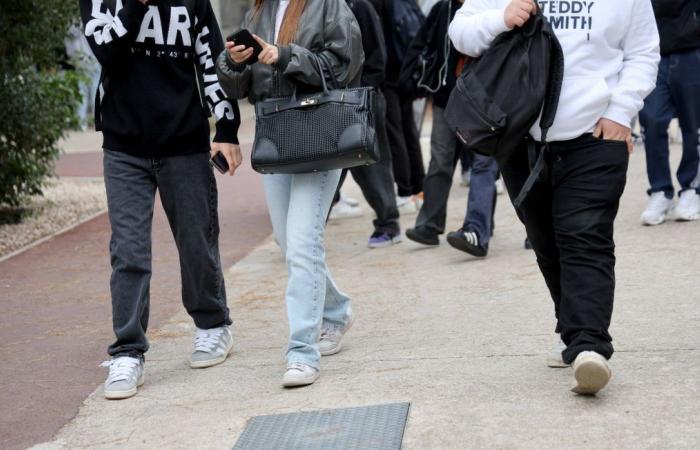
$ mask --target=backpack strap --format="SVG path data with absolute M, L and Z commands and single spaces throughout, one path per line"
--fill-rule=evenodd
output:
M 536 182 L 542 178 L 546 171 L 545 156 L 549 149 L 549 144 L 547 140 L 548 131 L 553 124 L 558 106 L 563 81 L 564 65 L 563 52 L 559 41 L 550 29 L 547 33 L 549 37 L 551 48 L 550 68 L 541 119 L 540 118 L 541 138 L 542 145 L 539 149 L 539 155 L 535 141 L 532 138 L 527 140 L 528 161 L 530 162 L 531 172 L 513 203 L 516 208 L 520 207 L 528 194 Z

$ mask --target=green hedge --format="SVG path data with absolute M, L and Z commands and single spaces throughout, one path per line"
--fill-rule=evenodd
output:
M 64 38 L 68 29 L 78 16 L 76 0 L 0 0 L 0 97 L 0 207 L 19 207 L 31 195 L 41 194 L 44 180 L 52 174 L 54 163 L 59 153 L 57 143 L 67 128 L 76 125 L 75 110 L 79 98 L 78 83 L 79 75 L 73 72 L 62 72 L 59 65 L 63 54 Z

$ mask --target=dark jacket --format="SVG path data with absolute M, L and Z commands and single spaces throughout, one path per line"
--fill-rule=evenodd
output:
M 298 85 L 303 91 L 307 88 L 317 89 L 322 85 L 318 67 L 314 60 L 314 54 L 324 55 L 331 65 L 334 76 L 341 86 L 354 85 L 359 79 L 364 57 L 360 29 L 352 12 L 344 1 L 334 0 L 307 0 L 304 13 L 301 18 L 293 43 L 279 48 L 279 61 L 272 66 L 260 63 L 250 65 L 234 63 L 227 51 L 221 52 L 217 61 L 217 73 L 222 87 L 229 96 L 236 98 L 248 97 L 251 103 L 270 97 L 290 96 Z M 265 0 L 258 15 L 254 17 L 254 11 L 250 10 L 246 15 L 241 26 L 270 43 L 274 42 L 275 20 L 279 0 Z
M 346 0 L 358 22 L 362 35 L 362 43 L 365 54 L 365 61 L 362 70 L 361 85 L 378 88 L 384 83 L 386 73 L 386 66 L 387 60 L 386 45 L 382 27 L 377 13 L 373 6 L 366 0 Z
M 700 48 L 700 0 L 653 0 L 653 4 L 661 41 L 660 45 L 661 55 L 667 55 L 671 53 L 686 51 Z
M 436 71 L 443 67 L 445 60 L 445 49 L 447 44 L 449 50 L 445 82 L 432 96 L 434 105 L 442 108 L 446 106 L 450 94 L 455 85 L 457 76 L 457 65 L 461 54 L 455 50 L 448 37 L 448 27 L 462 3 L 457 0 L 441 0 L 433 6 L 425 22 L 413 41 L 406 55 L 401 72 L 400 84 L 404 92 L 410 95 L 418 95 L 408 85 L 412 84 L 409 80 L 422 52 L 437 55 L 436 61 L 432 66 Z
M 210 133 L 207 107 L 217 118 L 215 142 L 237 143 L 237 132 L 240 122 L 237 102 L 229 100 L 219 86 L 213 60 L 223 48 L 223 41 L 209 0 L 160 0 L 145 7 L 139 0 L 80 0 L 79 4 L 86 37 L 93 52 L 103 68 L 104 80 L 99 112 L 104 139 L 104 148 L 131 154 L 140 157 L 162 157 L 210 151 Z

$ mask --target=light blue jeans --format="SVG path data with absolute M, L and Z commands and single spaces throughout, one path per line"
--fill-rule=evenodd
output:
M 340 170 L 303 174 L 276 174 L 263 176 L 265 191 L 275 238 L 286 260 L 289 278 L 286 293 L 286 302 L 290 334 L 287 355 L 288 364 L 299 362 L 318 368 L 320 359 L 318 344 L 322 322 L 341 327 L 347 323 L 350 298 L 337 288 L 326 265 L 324 239 L 326 220 L 341 174 Z

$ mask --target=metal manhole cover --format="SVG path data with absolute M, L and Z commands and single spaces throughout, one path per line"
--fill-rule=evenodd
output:
M 235 445 L 234 450 L 330 450 L 334 449 L 351 450 L 399 450 L 402 444 L 410 403 L 397 403 L 370 406 L 252 417 Z

